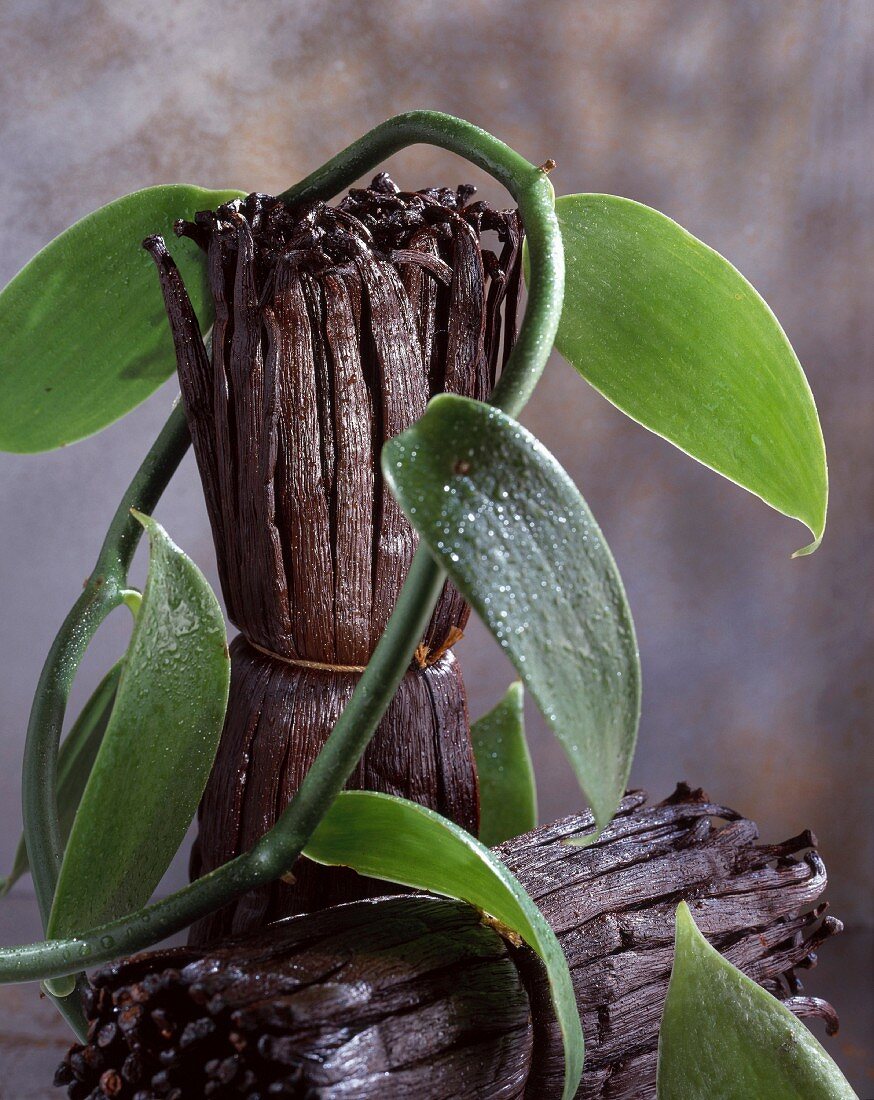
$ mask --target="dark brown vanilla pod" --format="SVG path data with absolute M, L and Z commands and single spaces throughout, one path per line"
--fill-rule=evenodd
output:
M 544 1100 L 561 1095 L 561 1047 L 538 960 L 526 949 L 513 949 L 467 905 L 410 895 L 352 904 L 292 919 L 202 954 L 192 947 L 141 955 L 98 972 L 88 1003 L 89 1042 L 72 1048 L 57 1076 L 74 1097 L 296 1096 L 335 1100 L 348 1097 L 521 1098 Z M 669 801 L 648 807 L 641 792 L 627 796 L 610 828 L 590 847 L 569 846 L 565 841 L 593 830 L 591 815 L 568 818 L 510 841 L 499 849 L 558 933 L 569 962 L 586 1037 L 586 1059 L 579 1097 L 625 1100 L 654 1097 L 657 1032 L 672 962 L 674 913 L 679 900 L 687 899 L 703 932 L 735 965 L 778 996 L 799 1016 L 819 1015 L 836 1031 L 837 1015 L 825 1001 L 802 995 L 795 969 L 813 965 L 819 945 L 842 927 L 817 904 L 825 885 L 825 869 L 814 850 L 809 832 L 778 845 L 758 845 L 755 824 L 682 785 Z
M 176 227 L 205 249 L 216 316 L 208 355 L 178 271 L 160 238 L 145 242 L 157 264 L 176 348 L 180 383 L 215 540 L 221 584 L 229 615 L 247 641 L 233 647 L 233 673 L 225 731 L 200 814 L 201 835 L 192 861 L 192 874 L 201 874 L 246 849 L 274 823 L 316 755 L 385 628 L 412 559 L 418 538 L 383 481 L 378 459 L 383 444 L 419 418 L 432 394 L 447 390 L 483 400 L 514 346 L 523 232 L 518 214 L 470 202 L 473 188 L 403 193 L 383 174 L 333 207 L 320 203 L 296 207 L 269 196 L 251 195 Z M 461 637 L 470 609 L 448 582 L 406 677 L 353 784 L 413 798 L 477 832 L 478 791 L 461 672 L 441 657 Z M 264 920 L 360 896 L 343 871 L 300 868 L 295 885 L 280 887 L 195 926 L 198 939 L 257 928 Z M 481 234 L 495 235 L 498 251 L 482 247 Z

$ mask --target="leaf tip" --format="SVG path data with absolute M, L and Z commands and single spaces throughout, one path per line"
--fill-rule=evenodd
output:
M 718 953 L 709 943 L 698 927 L 687 902 L 683 900 L 678 904 L 675 917 L 675 968 L 682 964 L 683 956 L 688 960 L 690 952 L 701 951 L 708 953 L 712 952 L 721 958 Z
M 67 975 L 65 976 L 45 979 L 42 983 L 47 993 L 56 998 L 61 999 L 68 997 L 75 991 L 76 983 L 76 975 Z
M 0 898 L 5 897 L 9 892 L 12 886 L 13 882 L 12 878 L 8 876 L 0 876 Z
M 821 481 L 816 496 L 815 504 L 806 515 L 797 514 L 796 516 L 808 529 L 813 536 L 813 541 L 807 545 L 797 550 L 791 555 L 792 559 L 812 555 L 819 547 L 823 539 L 827 523 L 829 494 L 829 486 L 828 469 L 823 443 L 822 458 Z
M 791 556 L 792 559 L 808 556 L 814 553 L 819 547 L 822 541 L 824 534 L 824 524 L 818 532 L 811 530 L 815 537 L 811 543 L 795 551 Z
M 440 392 L 431 397 L 427 405 L 428 410 L 438 410 L 445 406 L 451 408 L 470 401 L 470 398 L 465 398 L 461 395 L 448 392 Z
M 686 900 L 681 900 L 677 907 L 675 917 L 675 932 L 678 938 L 682 933 L 689 933 L 693 930 L 697 932 L 697 928 Z
M 597 841 L 600 837 L 606 824 L 609 823 L 609 817 L 605 823 L 599 814 L 593 812 L 595 823 L 591 830 L 581 835 L 572 836 L 564 839 L 562 843 L 570 847 L 583 848 L 590 846 Z
M 521 707 L 524 702 L 524 682 L 520 679 L 512 682 L 508 687 L 506 695 L 508 701 L 517 706 Z
M 142 604 L 143 594 L 135 589 L 123 589 L 121 592 L 121 597 L 124 603 L 130 610 L 135 622 Z
M 146 533 L 151 543 L 154 543 L 155 536 L 163 536 L 168 539 L 166 532 L 158 522 L 151 516 L 132 507 L 129 511 L 131 516 L 140 524 Z

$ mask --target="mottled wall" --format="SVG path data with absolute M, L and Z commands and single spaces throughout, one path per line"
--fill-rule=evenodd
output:
M 0 8 L 0 282 L 68 223 L 109 199 L 147 184 L 179 180 L 280 190 L 389 113 L 426 105 L 465 116 L 495 132 L 536 162 L 554 156 L 556 189 L 615 192 L 661 208 L 733 260 L 768 298 L 795 344 L 817 397 L 830 456 L 832 491 L 829 528 L 822 549 L 811 559 L 789 561 L 806 532 L 626 420 L 556 359 L 524 418 L 574 475 L 601 522 L 625 576 L 639 631 L 645 678 L 644 716 L 633 781 L 662 796 L 683 776 L 757 819 L 772 840 L 813 825 L 832 872 L 831 896 L 840 915 L 867 922 L 870 897 L 870 765 L 866 760 L 871 691 L 872 341 L 872 4 L 859 2 L 677 0 L 519 3 L 301 2 L 4 0 Z M 18 772 L 27 712 L 41 660 L 93 559 L 108 517 L 173 399 L 171 384 L 122 424 L 68 451 L 37 457 L 0 456 L 0 859 L 8 865 L 18 829 Z M 209 532 L 193 462 L 187 459 L 158 516 L 214 579 Z M 459 646 L 476 714 L 497 699 L 512 673 L 480 627 Z M 576 809 L 580 801 L 563 757 L 532 714 L 544 817 Z M 407 186 L 483 178 L 448 155 L 421 149 L 394 158 L 394 173 Z M 124 641 L 124 613 L 106 627 L 86 661 L 76 695 L 80 701 Z

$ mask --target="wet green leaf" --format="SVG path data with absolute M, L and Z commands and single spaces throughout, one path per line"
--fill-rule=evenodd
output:
M 240 191 L 212 191 L 189 185 L 168 185 L 144 189 L 110 203 L 77 222 L 40 251 L 0 293 L 0 451 L 33 452 L 53 449 L 97 432 L 137 406 L 175 371 L 175 355 L 154 265 L 140 245 L 148 234 L 172 235 L 174 221 L 240 196 Z M 193 242 L 179 239 L 172 248 L 203 328 L 212 323 L 211 298 L 207 292 L 205 256 Z
M 631 417 L 779 510 L 807 524 L 815 541 L 799 553 L 810 553 L 819 543 L 826 523 L 827 477 L 824 443 L 812 395 L 795 353 L 773 313 L 749 282 L 725 259 L 661 213 L 633 201 L 608 195 L 586 194 L 560 197 L 556 204 L 567 263 L 565 301 L 555 345 L 593 386 Z
M 854 1100 L 856 1095 L 828 1054 L 808 1030 L 786 1007 L 724 959 L 699 932 L 684 901 L 677 909 L 675 959 L 660 1030 L 658 1076 L 658 1100 Z
M 208 778 L 220 736 L 228 693 L 230 667 L 222 612 L 205 578 L 153 519 L 134 512 L 150 537 L 150 559 L 148 577 L 109 723 L 86 786 L 66 848 L 47 931 L 48 938 L 68 935 L 107 922 L 144 904 L 150 897 L 183 839 Z
M 323 819 L 304 851 L 306 856 L 322 864 L 349 866 L 361 874 L 467 901 L 519 935 L 539 956 L 547 969 L 553 1004 L 563 1037 L 566 1063 L 563 1100 L 573 1097 L 579 1084 L 583 1061 L 583 1037 L 568 965 L 555 934 L 519 882 L 491 851 L 464 830 L 438 814 L 415 803 L 387 795 L 363 791 L 341 792 Z
M 85 705 L 60 747 L 57 769 L 57 801 L 61 836 L 64 841 L 68 838 L 76 812 L 105 731 L 114 701 L 123 663 L 119 662 L 107 673 Z M 7 893 L 14 883 L 30 870 L 23 834 L 18 844 L 12 870 L 7 878 L 0 880 L 0 897 Z
M 511 685 L 503 699 L 491 710 L 470 727 L 478 775 L 480 799 L 480 824 L 479 839 L 489 847 L 536 828 L 537 820 L 536 784 L 532 763 L 525 735 L 524 718 L 524 692 L 522 683 L 518 682 Z
M 392 489 L 414 527 L 506 651 L 556 736 L 564 747 L 601 828 L 609 821 L 623 795 L 634 749 L 640 706 L 640 674 L 632 619 L 616 565 L 595 520 L 571 479 L 544 447 L 514 420 L 490 406 L 452 395 L 434 397 L 422 419 L 383 447 L 383 470 Z

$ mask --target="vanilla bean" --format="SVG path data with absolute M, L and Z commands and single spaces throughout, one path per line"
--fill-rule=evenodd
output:
M 502 1098 L 548 1100 L 561 1094 L 562 1048 L 541 965 L 529 949 L 509 946 L 470 906 L 411 895 L 359 902 L 288 920 L 202 953 L 191 947 L 135 956 L 95 974 L 88 999 L 89 1043 L 72 1048 L 57 1076 L 74 1097 L 101 1097 L 206 1096 L 289 1096 L 337 1100 L 343 1097 Z M 784 1001 L 799 1017 L 823 1017 L 831 1034 L 837 1029 L 837 1015 L 827 1002 L 802 994 L 796 972 L 841 925 L 817 902 L 826 883 L 821 859 L 807 848 L 808 833 L 776 846 L 759 845 L 754 824 L 682 785 L 670 800 L 647 807 L 640 792 L 626 797 L 612 825 L 592 847 L 572 847 L 565 842 L 593 830 L 590 814 L 569 818 L 510 841 L 498 849 L 556 929 L 568 960 L 586 1036 L 586 1058 L 579 1098 L 643 1100 L 654 1096 L 657 1032 L 672 963 L 674 913 L 681 897 L 688 901 L 703 932 L 729 960 Z M 741 887 L 751 869 L 761 874 L 753 891 Z M 656 868 L 649 895 L 640 893 L 650 867 Z M 594 902 L 583 911 L 578 901 L 585 894 Z

